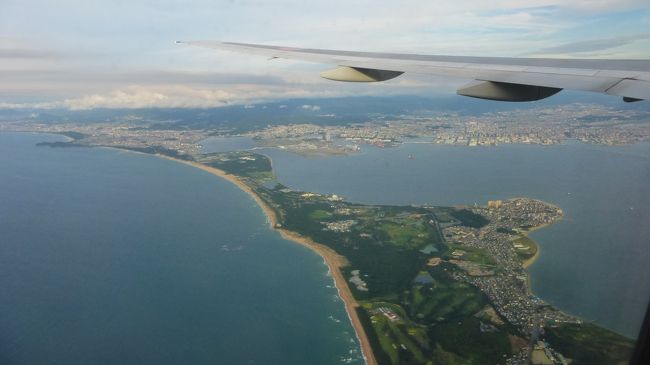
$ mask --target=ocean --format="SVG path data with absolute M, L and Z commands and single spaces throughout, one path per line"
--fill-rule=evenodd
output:
M 363 363 L 358 342 L 324 261 L 309 249 L 286 240 L 270 229 L 266 218 L 253 199 L 228 182 L 200 170 L 160 158 L 110 149 L 36 147 L 37 142 L 64 140 L 61 136 L 0 132 L 0 364 L 141 364 L 145 363 L 204 364 L 308 364 Z

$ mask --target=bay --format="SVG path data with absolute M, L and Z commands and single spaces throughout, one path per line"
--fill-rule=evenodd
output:
M 534 292 L 544 300 L 568 312 L 633 338 L 637 336 L 650 296 L 650 240 L 650 143 L 627 146 L 597 146 L 570 141 L 566 144 L 549 146 L 521 145 L 505 145 L 493 147 L 469 147 L 411 143 L 405 143 L 396 148 L 363 147 L 361 153 L 347 156 L 303 156 L 275 149 L 264 150 L 272 159 L 279 181 L 293 189 L 340 195 L 353 202 L 372 204 L 429 204 L 453 206 L 463 204 L 485 204 L 488 200 L 512 198 L 521 196 L 540 199 L 558 205 L 564 210 L 565 218 L 560 222 L 530 234 L 541 246 L 541 256 L 529 270 Z

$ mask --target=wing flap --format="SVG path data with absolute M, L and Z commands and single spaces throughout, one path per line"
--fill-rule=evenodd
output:
M 626 79 L 621 81 L 606 91 L 607 94 L 625 97 L 625 98 L 634 99 L 650 100 L 650 82 L 646 81 L 629 79 Z

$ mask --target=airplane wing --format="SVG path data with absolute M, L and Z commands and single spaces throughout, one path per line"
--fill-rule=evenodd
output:
M 460 95 L 502 101 L 529 101 L 542 99 L 565 89 L 596 92 L 623 97 L 624 101 L 629 102 L 650 99 L 650 60 L 563 59 L 475 57 L 381 53 L 299 48 L 215 41 L 197 41 L 183 42 L 179 43 L 276 58 L 293 59 L 319 63 L 339 65 L 338 68 L 321 73 L 322 77 L 333 80 L 355 82 L 373 82 L 389 80 L 406 72 L 422 74 L 459 77 L 476 80 L 456 91 Z

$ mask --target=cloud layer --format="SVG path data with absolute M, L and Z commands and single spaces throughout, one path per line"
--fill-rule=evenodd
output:
M 260 0 L 230 1 L 193 0 L 179 4 L 171 1 L 136 0 L 132 1 L 64 0 L 54 2 L 42 0 L 3 0 L 0 6 L 0 107 L 52 106 L 73 108 L 114 107 L 208 107 L 292 97 L 367 95 L 390 93 L 430 93 L 450 90 L 466 81 L 404 76 L 384 85 L 349 85 L 322 80 L 316 75 L 327 66 L 278 60 L 274 61 L 174 44 L 174 40 L 213 39 L 310 47 L 417 53 L 501 56 L 526 56 L 650 58 L 650 34 L 638 31 L 650 28 L 650 5 L 644 0 L 579 0 L 570 2 L 555 0 L 434 1 L 405 0 L 400 2 L 382 0 L 353 2 L 338 0 L 304 2 L 295 0 L 264 1 Z

